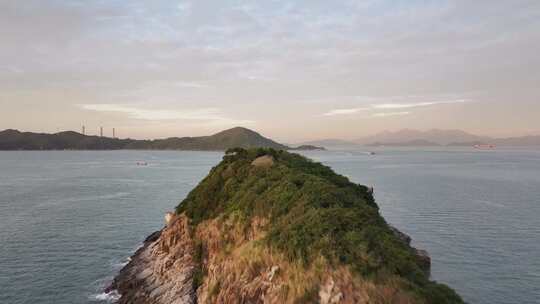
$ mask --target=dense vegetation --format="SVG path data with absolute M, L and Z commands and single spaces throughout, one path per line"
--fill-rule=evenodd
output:
M 218 216 L 239 215 L 247 220 L 255 216 L 269 218 L 265 243 L 281 251 L 290 259 L 310 263 L 321 254 L 333 263 L 349 265 L 354 272 L 376 282 L 398 278 L 403 288 L 411 291 L 429 303 L 462 303 L 460 297 L 447 286 L 430 281 L 429 275 L 422 271 L 413 249 L 397 237 L 380 215 L 373 197 L 366 187 L 352 183 L 345 177 L 337 174 L 327 167 L 296 154 L 270 149 L 246 149 L 236 148 L 228 151 L 223 160 L 187 197 L 177 208 L 177 213 L 185 213 L 195 225 Z M 264 155 L 271 155 L 275 163 L 270 167 L 258 167 L 252 165 L 253 160 Z
M 171 138 L 154 140 L 145 140 L 123 139 L 95 136 L 89 136 L 71 131 L 49 134 L 25 132 L 21 132 L 14 130 L 7 130 L 0 132 L 0 150 L 109 150 L 130 149 L 153 150 L 225 150 L 232 147 L 266 147 L 280 149 L 287 149 L 289 148 L 262 136 L 254 131 L 245 128 L 237 127 L 210 136 L 194 137 Z

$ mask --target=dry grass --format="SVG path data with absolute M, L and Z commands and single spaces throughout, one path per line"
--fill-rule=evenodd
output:
M 412 295 L 402 291 L 400 280 L 390 281 L 380 285 L 353 275 L 347 266 L 334 267 L 321 254 L 308 265 L 300 261 L 291 261 L 283 254 L 260 242 L 265 235 L 265 219 L 257 218 L 247 224 L 237 217 L 208 220 L 198 225 L 196 235 L 203 243 L 207 251 L 203 262 L 206 275 L 198 293 L 199 303 L 230 303 L 240 300 L 252 303 L 302 303 L 319 302 L 322 294 L 328 298 L 340 299 L 339 303 L 420 303 Z M 273 268 L 278 267 L 273 276 L 271 274 Z

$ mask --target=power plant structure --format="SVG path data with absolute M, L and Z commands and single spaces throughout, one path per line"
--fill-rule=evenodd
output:
M 100 137 L 103 137 L 103 127 L 100 127 Z
M 86 135 L 85 131 L 85 127 L 83 124 L 82 129 L 82 133 L 80 134 Z

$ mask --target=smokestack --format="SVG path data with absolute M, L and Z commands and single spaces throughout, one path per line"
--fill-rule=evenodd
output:
M 83 124 L 82 129 L 82 134 L 85 135 L 86 135 L 85 132 L 85 127 Z
M 100 137 L 103 137 L 103 127 L 100 127 Z
M 115 128 L 113 128 L 112 131 L 113 132 L 113 136 L 111 137 L 116 138 L 115 132 Z

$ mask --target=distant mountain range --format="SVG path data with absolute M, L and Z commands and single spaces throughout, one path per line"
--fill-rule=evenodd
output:
M 94 136 L 88 136 L 77 132 L 69 131 L 52 134 L 22 132 L 15 130 L 7 130 L 0 132 L 0 150 L 111 150 L 130 149 L 153 150 L 224 150 L 236 147 L 248 148 L 253 147 L 259 147 L 272 148 L 281 150 L 294 149 L 283 145 L 263 136 L 256 132 L 242 127 L 235 127 L 210 136 L 192 137 L 173 137 L 165 139 L 149 140 L 122 139 Z
M 429 143 L 439 145 L 447 145 L 451 143 L 470 142 L 488 142 L 492 138 L 474 135 L 460 130 L 443 130 L 435 129 L 426 131 L 422 131 L 407 129 L 403 129 L 395 132 L 387 131 L 379 133 L 375 135 L 358 139 L 357 142 L 363 144 L 369 144 L 380 143 L 389 144 L 408 143 L 409 145 L 415 141 L 420 141 L 419 144 L 427 144 Z
M 530 136 L 503 138 L 496 138 L 485 136 L 480 136 L 472 134 L 459 130 L 440 130 L 436 129 L 427 131 L 421 131 L 405 129 L 400 131 L 392 132 L 387 131 L 371 136 L 362 138 L 355 141 L 360 144 L 372 146 L 463 146 L 468 146 L 492 144 L 499 146 L 540 146 L 540 136 Z
M 295 148 L 271 140 L 252 130 L 241 127 L 235 127 L 210 136 L 190 137 L 173 137 L 164 139 L 148 140 L 123 139 L 85 135 L 73 131 L 69 131 L 52 134 L 25 132 L 9 129 L 0 132 L 0 150 L 117 150 L 124 149 L 157 150 L 224 150 L 236 147 L 248 148 L 255 147 L 263 147 L 281 150 L 324 150 L 324 147 L 349 147 L 361 145 L 374 146 L 469 146 L 489 144 L 500 146 L 540 146 L 540 136 L 529 136 L 505 138 L 495 138 L 475 135 L 459 130 L 436 130 L 422 131 L 406 129 L 393 132 L 387 131 L 371 136 L 352 141 L 347 141 L 339 139 L 326 139 L 301 143 Z
M 490 144 L 500 146 L 540 146 L 540 136 L 529 136 L 505 138 L 496 138 L 485 136 L 479 136 L 460 130 L 447 130 L 435 129 L 426 131 L 422 131 L 409 129 L 405 129 L 397 131 L 386 131 L 373 135 L 349 141 L 338 139 L 327 139 L 317 140 L 301 143 L 303 144 L 337 148 L 344 147 L 352 147 L 360 145 L 367 146 L 402 146 L 406 147 L 423 146 L 464 146 L 485 145 Z
M 300 146 L 292 148 L 287 149 L 290 150 L 305 151 L 318 150 L 326 150 L 325 148 L 321 146 L 311 145 L 300 145 Z
M 436 146 L 440 146 L 442 145 L 436 143 L 421 139 L 416 139 L 418 140 L 413 140 L 402 142 L 376 142 L 367 144 L 367 146 L 379 147 L 382 146 L 388 146 L 393 147 L 391 146 L 412 147 L 421 147 Z
M 502 138 L 494 139 L 493 142 L 495 145 L 504 146 L 540 146 L 540 136 L 522 136 L 524 137 L 520 137 Z
M 338 139 L 323 139 L 321 140 L 316 140 L 304 142 L 303 142 L 298 145 L 310 145 L 314 146 L 331 147 L 339 147 L 356 146 L 359 144 L 354 142 Z
M 540 136 L 530 136 L 506 138 L 495 138 L 471 134 L 461 130 L 443 130 L 435 129 L 426 131 L 422 131 L 407 129 L 393 132 L 387 131 L 371 136 L 362 138 L 355 141 L 360 144 L 372 146 L 469 146 L 489 144 L 500 146 L 540 146 Z

